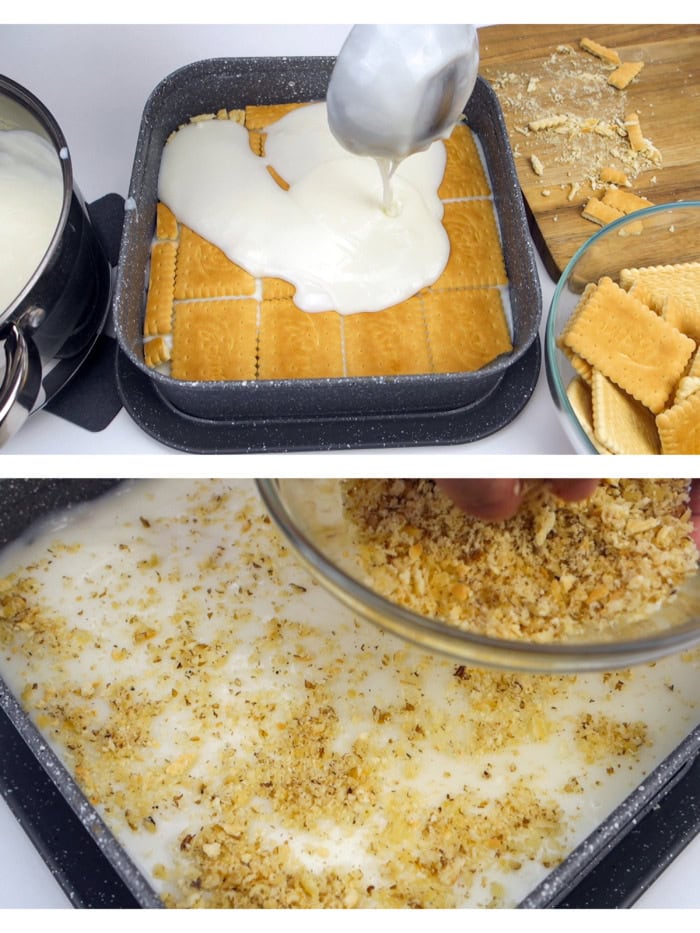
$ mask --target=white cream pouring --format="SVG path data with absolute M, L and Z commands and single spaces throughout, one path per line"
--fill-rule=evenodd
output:
M 385 211 L 393 214 L 401 210 L 393 193 L 392 176 L 398 166 L 407 156 L 427 149 L 435 140 L 448 138 L 462 114 L 475 85 L 478 70 L 479 50 L 476 30 L 472 25 L 360 24 L 353 27 L 337 56 L 327 91 L 328 124 L 332 133 L 345 149 L 357 155 L 374 157 L 378 165 L 384 186 L 383 206 Z
M 221 249 L 232 260 L 257 277 L 280 277 L 296 286 L 295 303 L 304 310 L 349 313 L 380 310 L 392 306 L 434 282 L 442 272 L 449 256 L 449 240 L 441 221 L 443 210 L 437 191 L 444 172 L 445 150 L 441 141 L 403 161 L 391 178 L 396 209 L 384 211 L 382 179 L 374 159 L 350 154 L 338 144 L 328 128 L 325 104 L 318 103 L 294 110 L 269 128 L 264 160 L 250 150 L 247 131 L 233 121 L 214 120 L 192 123 L 180 129 L 164 148 L 157 193 L 181 221 Z M 286 191 L 271 177 L 266 165 L 271 165 L 290 186 Z
M 37 134 L 26 130 L 0 130 L 0 245 L 0 311 L 5 310 L 24 288 L 39 265 L 49 246 L 60 217 L 63 198 L 63 184 L 59 158 L 50 143 Z

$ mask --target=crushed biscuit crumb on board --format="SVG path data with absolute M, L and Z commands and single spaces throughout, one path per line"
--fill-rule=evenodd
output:
M 556 279 L 576 251 L 596 230 L 596 226 L 580 214 L 584 203 L 605 190 L 598 173 L 607 166 L 623 171 L 629 181 L 626 189 L 657 204 L 700 197 L 700 176 L 697 171 L 697 153 L 700 149 L 700 84 L 696 65 L 700 58 L 700 25 L 539 25 L 490 26 L 479 29 L 482 76 L 492 84 L 502 106 L 521 187 L 533 221 L 533 236 L 549 274 Z M 617 67 L 580 48 L 583 37 L 618 53 L 622 62 L 643 62 L 643 67 L 624 89 L 607 83 Z M 638 113 L 644 138 L 653 145 L 648 151 L 632 152 L 622 126 L 628 113 Z M 534 173 L 530 159 L 534 154 L 546 169 L 541 176 Z M 568 199 L 573 184 L 579 185 L 575 199 Z M 551 193 L 542 198 L 543 186 Z
M 72 520 L 4 554 L 0 576 L 0 672 L 133 860 L 170 907 L 390 907 L 515 906 L 679 744 L 696 724 L 700 701 L 699 652 L 628 671 L 574 677 L 519 675 L 478 670 L 427 655 L 345 612 L 307 574 L 277 535 L 249 480 L 142 480 L 82 511 L 72 510 Z

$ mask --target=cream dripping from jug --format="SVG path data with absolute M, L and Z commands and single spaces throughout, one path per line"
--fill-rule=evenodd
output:
M 400 209 L 391 186 L 391 179 L 398 164 L 408 156 L 428 148 L 435 140 L 447 137 L 462 114 L 476 82 L 479 62 L 478 36 L 473 25 L 357 25 L 352 29 L 337 58 L 327 93 L 328 122 L 332 133 L 343 147 L 356 155 L 373 157 L 378 163 L 383 181 L 383 207 L 388 214 L 396 214 Z
M 342 314 L 382 310 L 405 300 L 436 281 L 446 266 L 450 250 L 438 190 L 445 168 L 445 146 L 430 142 L 450 133 L 473 89 L 479 59 L 473 27 L 358 27 L 354 28 L 342 50 L 331 81 L 332 103 L 316 103 L 294 110 L 266 128 L 265 157 L 252 154 L 245 128 L 229 120 L 196 121 L 180 128 L 165 147 L 159 176 L 158 195 L 179 218 L 255 277 L 279 277 L 295 286 L 294 303 L 305 312 L 334 310 Z M 360 85 L 344 75 L 359 48 L 371 49 L 373 58 L 361 70 Z M 267 172 L 270 165 L 290 186 L 284 191 Z M 369 154 L 386 170 L 384 187 Z M 385 210 L 381 210 L 390 176 L 392 193 Z M 334 109 L 336 134 L 332 133 L 327 110 Z M 355 87 L 359 96 L 350 110 L 347 99 Z M 382 47 L 391 67 L 381 67 Z M 362 132 L 363 114 L 371 129 Z M 354 135 L 341 132 L 355 126 Z M 378 143 L 384 123 L 383 146 Z

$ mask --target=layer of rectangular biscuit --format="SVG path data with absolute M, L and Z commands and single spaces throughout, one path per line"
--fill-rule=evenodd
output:
M 450 254 L 445 268 L 435 287 L 442 289 L 483 286 L 504 285 L 508 282 L 494 209 L 491 200 L 452 201 L 445 204 L 443 223 L 448 234 L 451 246 Z
M 596 283 L 588 282 L 584 287 L 580 297 L 576 305 L 569 318 L 565 323 L 564 327 L 557 339 L 557 346 L 565 353 L 571 354 L 571 351 L 566 342 L 566 336 L 584 310 L 588 301 L 596 291 L 597 287 Z
M 212 349 L 210 363 L 192 356 L 191 322 L 199 319 L 206 330 L 201 342 L 209 344 L 218 325 L 227 320 L 217 305 L 229 305 L 234 297 L 238 308 L 248 308 L 237 339 L 238 352 L 247 345 L 251 353 L 251 365 L 244 366 L 240 359 L 234 367 L 240 378 L 282 379 L 399 374 L 454 371 L 455 366 L 441 348 L 452 343 L 452 299 L 447 289 L 467 289 L 508 284 L 489 182 L 473 132 L 461 123 L 446 144 L 447 163 L 440 194 L 446 203 L 446 225 L 451 238 L 451 261 L 436 284 L 446 298 L 430 298 L 431 311 L 438 301 L 446 301 L 445 333 L 439 333 L 432 322 L 432 338 L 438 353 L 438 364 L 431 360 L 423 312 L 419 298 L 383 311 L 341 317 L 334 312 L 319 314 L 302 312 L 293 304 L 294 286 L 279 278 L 254 279 L 210 243 L 180 223 L 163 203 L 158 205 L 154 256 L 167 244 L 170 264 L 162 269 L 159 289 L 157 281 L 150 282 L 151 306 L 168 288 L 170 296 L 159 313 L 169 333 L 174 304 L 178 326 L 173 338 L 173 378 L 219 379 L 222 365 Z M 301 104 L 252 105 L 241 111 L 201 115 L 203 119 L 234 119 L 247 126 L 254 151 L 263 154 L 267 126 Z M 489 299 L 500 304 L 496 339 L 490 332 L 472 339 L 473 351 L 464 358 L 468 369 L 478 368 L 512 347 L 497 289 Z M 484 298 L 460 299 L 469 316 L 472 304 Z M 156 366 L 155 345 L 148 356 Z M 491 340 L 494 347 L 489 356 L 484 349 Z M 475 316 L 472 327 L 482 326 Z
M 466 124 L 458 124 L 454 128 L 450 137 L 444 141 L 446 152 L 446 166 L 443 180 L 438 190 L 438 194 L 441 199 L 448 199 L 474 197 L 488 197 L 491 193 L 490 185 L 482 163 L 478 147 L 473 134 Z
M 431 372 L 431 365 L 422 304 L 420 296 L 414 296 L 406 301 L 383 312 L 372 312 L 347 315 L 343 320 L 346 364 L 346 375 L 353 376 L 397 375 Z
M 581 379 L 590 386 L 592 382 L 593 368 L 590 363 L 575 353 L 564 344 L 561 348 L 574 370 Z
M 149 285 L 145 311 L 144 326 L 144 336 L 151 336 L 169 334 L 172 328 L 172 314 L 177 253 L 177 247 L 174 242 L 164 241 L 153 245 L 150 258 Z
M 178 223 L 176 217 L 172 212 L 164 203 L 159 201 L 156 208 L 156 238 L 159 240 L 176 240 L 178 236 Z
M 263 104 L 253 104 L 245 106 L 245 125 L 248 130 L 261 130 L 280 119 L 285 115 L 293 110 L 306 105 L 302 102 L 283 102 L 285 103 Z
M 295 292 L 295 287 L 290 283 L 285 280 L 278 278 L 270 278 L 266 277 L 261 280 L 262 296 L 262 300 L 280 298 L 286 298 L 293 299 Z
M 258 303 L 252 299 L 182 302 L 175 306 L 171 368 L 171 374 L 175 379 L 199 381 L 232 381 L 254 379 L 256 374 L 257 325 Z
M 567 346 L 640 402 L 656 413 L 661 411 L 674 390 L 694 349 L 695 344 L 618 286 L 609 278 L 603 277 L 563 337 Z
M 626 289 L 630 295 L 640 301 L 658 314 L 661 314 L 663 307 L 663 302 L 658 300 L 658 298 L 651 289 L 642 282 L 638 282 Z
M 260 318 L 258 378 L 263 379 L 290 379 L 336 377 L 343 377 L 343 361 L 341 331 L 341 317 L 335 312 L 306 312 L 301 310 L 289 299 L 272 299 L 261 302 Z
M 254 295 L 256 288 L 256 282 L 254 277 L 232 261 L 218 248 L 182 224 L 178 249 L 174 291 L 174 299 L 182 300 L 247 295 Z
M 450 291 L 429 291 L 423 295 L 423 306 L 433 367 L 436 372 L 468 372 L 478 370 L 501 354 L 512 351 L 511 336 L 499 288 L 479 288 Z

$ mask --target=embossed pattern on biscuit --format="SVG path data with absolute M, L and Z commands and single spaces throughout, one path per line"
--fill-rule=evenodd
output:
M 289 299 L 272 299 L 261 302 L 259 341 L 259 357 L 258 378 L 263 379 L 286 379 L 339 377 L 343 375 L 343 360 L 341 334 L 341 318 L 336 312 L 322 312 L 308 313 L 301 310 Z
M 429 291 L 422 296 L 431 355 L 434 371 L 445 372 L 476 371 L 499 355 L 512 351 L 512 345 L 510 331 L 504 310 L 500 290 L 492 288 L 477 288 L 452 291 Z
M 250 299 L 182 302 L 175 306 L 171 370 L 174 378 L 194 381 L 243 380 L 256 378 L 257 320 L 258 310 L 257 301 Z
M 473 134 L 466 124 L 458 124 L 453 130 L 451 136 L 445 141 L 447 168 L 442 182 L 438 190 L 439 197 L 444 200 L 457 198 L 480 197 L 489 197 L 492 192 Z
M 622 269 L 620 276 L 621 285 L 635 293 L 643 290 L 649 304 L 661 314 L 663 318 L 679 330 L 696 341 L 700 341 L 700 262 L 689 262 L 670 265 Z
M 201 237 L 182 224 L 179 243 L 175 278 L 174 295 L 175 300 L 247 295 L 252 296 L 256 289 L 256 279 L 246 271 L 231 261 L 220 249 Z
M 346 370 L 347 376 L 367 376 L 427 373 L 432 371 L 422 300 L 420 296 L 415 296 L 382 313 L 373 312 L 348 315 L 344 320 Z
M 481 286 L 503 286 L 508 282 L 493 205 L 490 200 L 472 200 L 446 202 L 443 222 L 449 236 L 451 247 L 450 255 L 445 269 L 436 286 L 442 289 Z
M 646 306 L 618 286 L 609 277 L 604 277 L 566 331 L 563 343 L 656 414 L 662 411 L 682 375 L 695 347 L 694 342 L 663 320 Z

